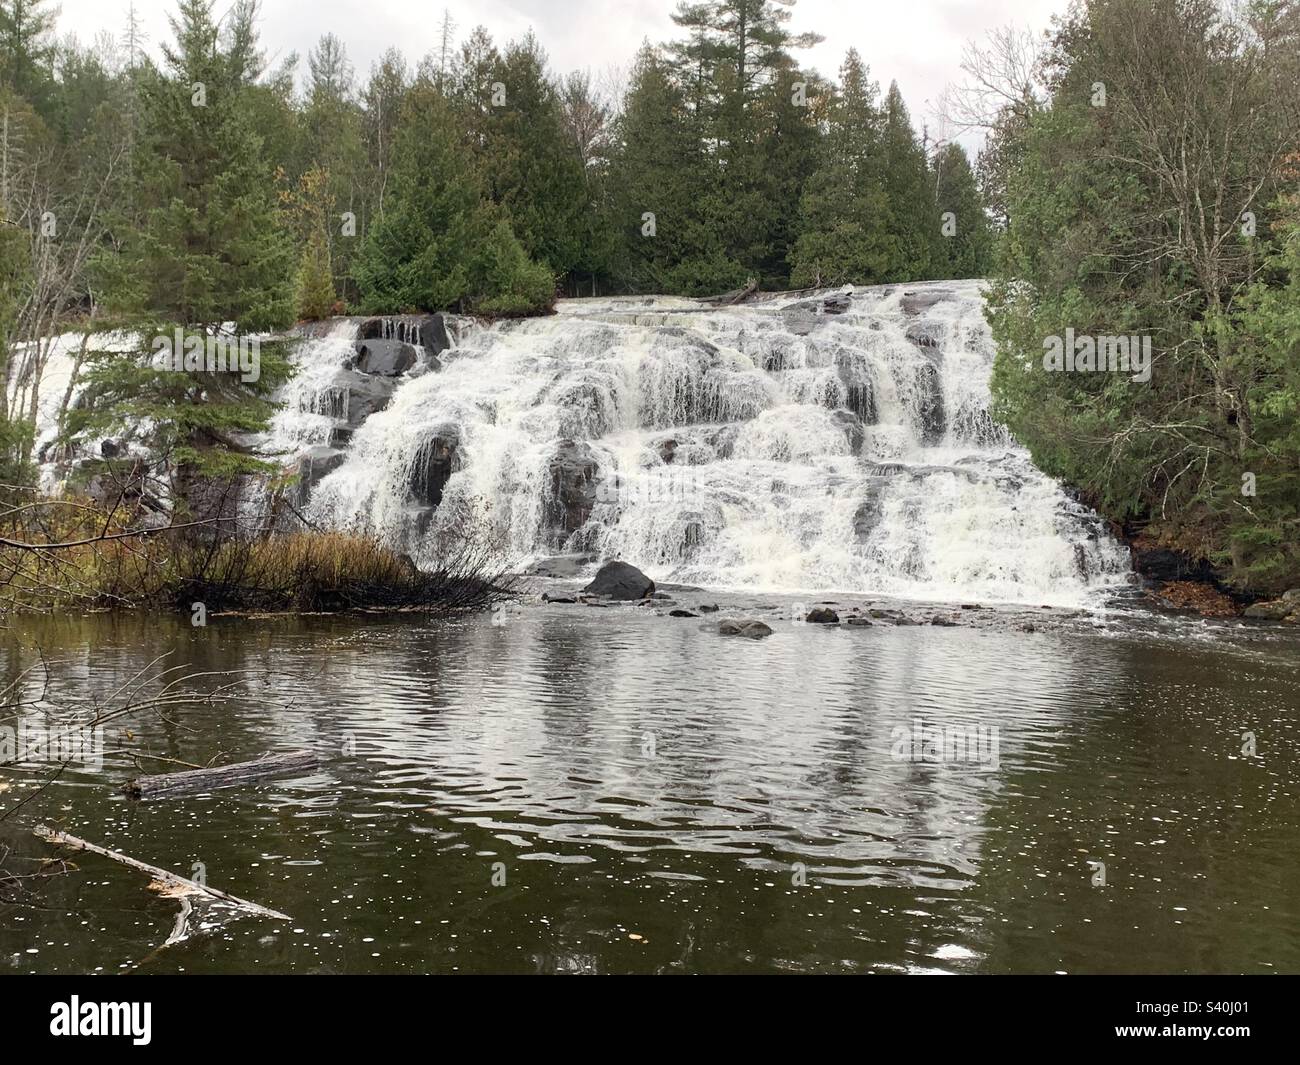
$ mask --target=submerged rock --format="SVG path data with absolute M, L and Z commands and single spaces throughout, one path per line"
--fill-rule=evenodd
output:
M 637 600 L 646 598 L 655 592 L 655 583 L 637 568 L 625 562 L 615 561 L 606 564 L 600 569 L 592 581 L 583 590 L 584 592 L 617 600 Z
M 759 639 L 772 634 L 773 629 L 761 620 L 750 618 L 728 618 L 719 622 L 718 630 L 721 635 L 728 636 L 741 636 L 752 639 Z
M 568 554 L 542 559 L 529 566 L 525 572 L 531 575 L 554 578 L 567 579 L 577 578 L 587 565 L 596 561 L 595 556 L 578 554 Z
M 669 612 L 669 617 L 682 618 L 697 618 L 699 615 L 688 610 L 680 609 L 674 609 Z

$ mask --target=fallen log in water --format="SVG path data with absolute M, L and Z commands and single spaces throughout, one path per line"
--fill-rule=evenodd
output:
M 123 787 L 129 797 L 145 800 L 232 786 L 288 772 L 307 770 L 315 767 L 319 760 L 311 751 L 293 751 L 279 754 L 269 754 L 255 760 L 233 764 L 189 771 L 132 778 Z
M 33 831 L 37 836 L 52 844 L 97 854 L 149 874 L 174 897 L 183 898 L 187 895 L 197 895 L 224 902 L 259 915 L 282 920 L 292 920 L 289 916 L 173 873 L 164 869 L 39 824 Z

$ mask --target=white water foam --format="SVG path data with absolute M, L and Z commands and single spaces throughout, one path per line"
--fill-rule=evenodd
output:
M 460 329 L 456 346 L 440 355 L 441 370 L 401 378 L 389 405 L 356 428 L 341 465 L 315 487 L 307 513 L 325 525 L 374 533 L 422 561 L 439 528 L 472 519 L 493 523 L 520 564 L 565 550 L 633 562 L 656 580 L 770 591 L 860 591 L 927 599 L 1082 604 L 1127 579 L 1128 557 L 1094 513 L 1069 498 L 988 415 L 992 348 L 977 281 L 858 290 L 844 313 L 823 313 L 822 297 L 788 296 L 721 310 L 678 297 L 563 300 L 555 316 Z M 321 443 L 335 422 L 322 398 L 351 347 L 353 323 L 343 323 L 327 337 L 306 342 L 271 439 L 281 451 Z M 562 441 L 573 441 L 596 469 L 589 517 L 578 529 L 556 528 L 556 455 Z M 453 469 L 435 513 L 412 496 L 434 434 L 457 438 Z

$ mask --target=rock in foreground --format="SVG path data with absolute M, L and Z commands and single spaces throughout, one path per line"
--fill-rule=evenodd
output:
M 765 623 L 760 620 L 751 618 L 727 618 L 719 622 L 718 630 L 721 635 L 728 636 L 742 636 L 753 639 L 758 639 L 772 634 L 773 630 Z
M 630 564 L 615 561 L 608 563 L 601 568 L 591 582 L 583 589 L 584 593 L 605 597 L 616 600 L 639 600 L 653 594 L 655 590 L 654 582 L 638 569 Z

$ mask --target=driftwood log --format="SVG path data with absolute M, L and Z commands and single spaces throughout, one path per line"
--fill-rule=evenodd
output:
M 217 889 L 180 876 L 167 870 L 45 826 L 41 824 L 34 829 L 36 835 L 52 844 L 101 855 L 151 875 L 159 884 L 175 897 L 183 899 L 187 895 L 198 896 L 223 902 L 262 916 L 283 920 L 292 920 L 288 915 L 267 908 Z M 183 905 L 182 917 L 188 915 L 188 907 Z M 172 939 L 178 938 L 174 931 Z
M 745 286 L 740 289 L 714 296 L 702 298 L 700 302 L 717 307 L 732 306 L 744 302 L 758 291 L 758 280 L 750 280 Z
M 195 770 L 133 778 L 124 785 L 124 791 L 129 797 L 145 800 L 160 798 L 238 785 L 289 772 L 310 770 L 319 764 L 318 756 L 309 751 L 293 751 L 279 754 L 272 754 L 250 761 Z

